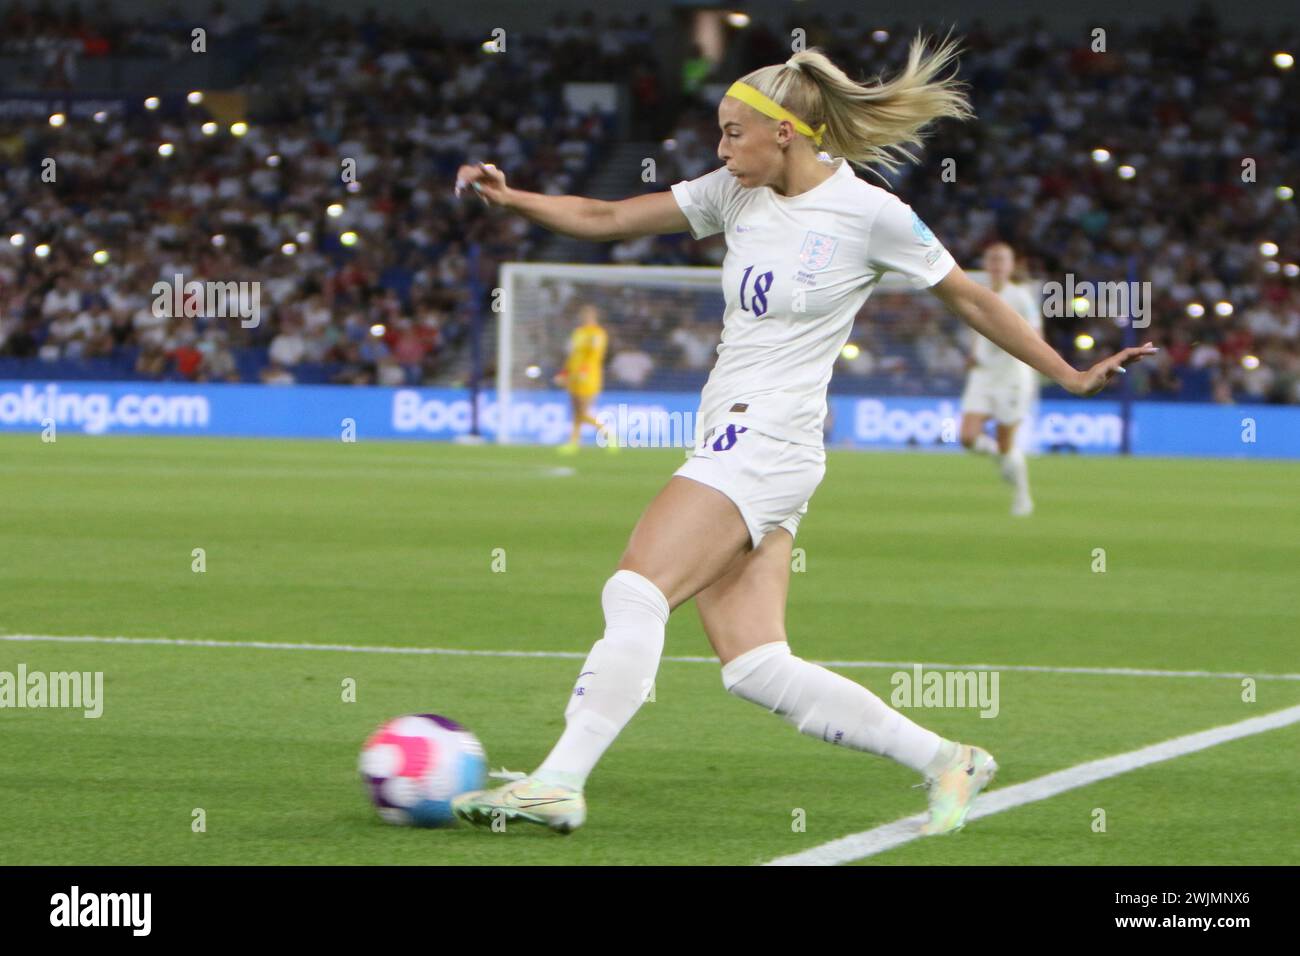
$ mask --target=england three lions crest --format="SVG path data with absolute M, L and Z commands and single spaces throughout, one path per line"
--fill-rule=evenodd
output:
M 838 239 L 811 231 L 806 235 L 798 257 L 803 267 L 809 271 L 814 272 L 823 270 L 830 264 L 838 244 Z

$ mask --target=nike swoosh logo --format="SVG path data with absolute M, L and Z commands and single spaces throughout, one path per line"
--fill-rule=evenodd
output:
M 552 799 L 534 800 L 526 802 L 517 799 L 515 802 L 516 807 L 522 809 L 529 809 L 552 804 L 561 803 L 571 798 L 554 798 Z

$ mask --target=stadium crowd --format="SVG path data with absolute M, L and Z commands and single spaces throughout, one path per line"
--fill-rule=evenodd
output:
M 482 37 L 366 13 L 353 18 L 270 5 L 259 22 L 239 22 L 217 2 L 209 18 L 212 31 L 245 38 L 266 55 L 247 59 L 245 135 L 236 136 L 206 103 L 169 102 L 150 112 L 137 103 L 99 117 L 15 118 L 0 130 L 0 213 L 10 240 L 0 236 L 0 362 L 36 359 L 62 375 L 90 365 L 129 377 L 286 382 L 427 383 L 464 377 L 474 314 L 484 315 L 500 261 L 534 256 L 545 234 L 520 219 L 453 198 L 447 186 L 459 162 L 491 157 L 520 189 L 578 193 L 613 141 L 614 118 L 566 109 L 561 86 L 573 80 L 623 82 L 632 90 L 634 121 L 660 139 L 658 188 L 717 168 L 716 85 L 779 57 L 794 26 L 857 76 L 894 72 L 912 33 L 845 15 L 831 22 L 814 15 L 772 29 L 755 20 L 712 76 L 692 75 L 693 100 L 662 79 L 654 32 L 646 18 L 557 18 L 545 33 L 508 37 L 507 56 L 483 51 Z M 1202 11 L 1179 21 L 1107 28 L 1104 53 L 1030 22 L 1018 29 L 963 28 L 962 78 L 969 82 L 977 122 L 940 124 L 922 154 L 922 163 L 886 177 L 969 269 L 994 237 L 1012 242 L 1027 274 L 1045 280 L 1150 282 L 1150 336 L 1163 350 L 1134 377 L 1151 396 L 1300 402 L 1300 209 L 1283 187 L 1300 183 L 1300 105 L 1293 75 L 1274 66 L 1271 55 L 1296 37 L 1231 32 Z M 959 382 L 966 346 L 954 322 L 910 296 L 875 296 L 836 381 L 922 391 Z M 66 88 L 80 58 L 141 52 L 175 55 L 173 16 L 132 21 L 13 2 L 0 15 L 0 56 L 38 55 L 47 67 L 33 78 L 43 88 Z M 656 368 L 701 373 L 710 363 L 717 323 L 664 308 L 648 321 L 611 322 L 611 350 L 615 382 L 651 385 Z M 159 316 L 150 288 L 175 276 L 261 282 L 261 321 Z M 1066 314 L 1044 322 L 1051 343 L 1081 366 L 1121 345 L 1125 330 L 1112 319 Z M 610 261 L 716 265 L 725 251 L 720 236 L 697 244 L 683 234 L 604 246 Z M 57 158 L 57 183 L 42 180 L 44 157 Z M 355 160 L 354 184 L 339 174 L 344 158 Z
M 1273 51 L 1294 49 L 1296 35 L 1234 34 L 1203 11 L 1185 20 L 1107 29 L 1105 53 L 1091 51 L 1088 39 L 1055 37 L 1035 25 L 992 31 L 977 24 L 966 32 L 959 76 L 968 82 L 977 122 L 940 124 L 925 146 L 922 163 L 886 177 L 967 268 L 978 268 L 981 247 L 999 237 L 1018 249 L 1026 274 L 1042 281 L 1150 282 L 1150 330 L 1133 330 L 1163 348 L 1155 362 L 1137 367 L 1139 387 L 1155 395 L 1300 403 L 1300 199 L 1300 107 L 1295 76 L 1272 63 Z M 919 329 L 939 330 L 949 339 L 913 365 L 916 374 L 942 374 L 965 344 L 953 324 L 920 308 L 882 336 L 874 297 L 859 324 L 862 353 L 854 362 L 865 374 L 897 365 L 899 343 L 921 340 Z M 869 29 L 848 15 L 832 24 L 813 21 L 807 41 L 867 75 L 890 73 L 905 60 L 910 33 Z M 715 106 L 702 103 L 684 115 L 665 143 L 662 177 L 668 183 L 716 169 L 717 134 Z M 1122 346 L 1124 328 L 1110 319 L 1069 315 L 1046 318 L 1045 331 L 1054 346 L 1080 366 Z M 720 236 L 696 244 L 665 236 L 635 249 L 638 261 L 670 264 L 717 264 L 726 252 Z M 739 63 L 737 73 L 771 62 L 771 39 L 752 42 L 759 54 Z M 943 159 L 955 160 L 955 181 L 945 181 Z M 1253 160 L 1254 178 L 1243 177 L 1245 159 Z
M 251 77 L 246 90 L 246 132 L 238 136 L 202 102 L 145 110 L 134 95 L 124 110 L 87 117 L 22 117 L 0 130 L 0 213 L 9 242 L 0 237 L 0 359 L 43 359 L 46 374 L 273 382 L 419 383 L 462 372 L 473 313 L 484 305 L 501 261 L 530 255 L 540 234 L 518 218 L 486 215 L 451 195 L 454 170 L 469 155 L 497 161 L 521 188 L 557 193 L 573 191 L 597 162 L 609 137 L 610 117 L 566 109 L 560 89 L 578 62 L 590 80 L 626 75 L 618 56 L 642 41 L 632 24 L 602 57 L 592 57 L 578 26 L 561 22 L 508 57 L 484 53 L 476 39 L 398 20 L 297 17 L 288 31 L 282 11 L 273 3 L 251 34 L 277 50 L 278 75 Z M 82 42 L 81 56 L 134 47 L 178 24 L 136 21 L 112 24 L 87 40 L 80 16 L 39 15 L 13 3 L 7 12 L 0 56 Z M 258 282 L 258 321 L 185 315 L 184 300 L 159 307 L 151 288 L 177 274 L 186 282 Z M 212 21 L 228 32 L 250 27 L 231 23 L 218 3 Z M 44 157 L 56 158 L 54 182 L 42 178 Z

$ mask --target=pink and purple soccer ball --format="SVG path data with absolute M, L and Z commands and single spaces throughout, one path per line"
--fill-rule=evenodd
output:
M 398 717 L 384 724 L 367 739 L 360 757 L 359 768 L 371 800 L 381 817 L 388 823 L 429 827 L 449 826 L 456 822 L 450 806 L 452 799 L 461 793 L 483 788 L 487 764 L 484 750 L 475 736 L 456 722 L 438 715 L 425 714 Z

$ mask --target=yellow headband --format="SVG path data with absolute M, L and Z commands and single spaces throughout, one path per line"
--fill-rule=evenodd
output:
M 824 122 L 815 132 L 809 125 L 753 87 L 740 81 L 735 81 L 725 95 L 738 99 L 762 113 L 774 119 L 790 121 L 798 132 L 810 138 L 820 147 L 826 127 Z

